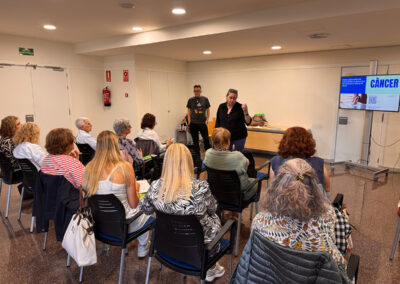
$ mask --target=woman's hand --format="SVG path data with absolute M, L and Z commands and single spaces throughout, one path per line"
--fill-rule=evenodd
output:
M 78 158 L 80 154 L 81 156 L 82 153 L 78 150 L 74 150 L 72 151 L 68 154 L 74 158 Z
M 174 141 L 170 138 L 169 138 L 166 144 L 167 149 L 173 142 Z
M 138 152 L 139 156 L 143 158 L 143 154 L 142 149 L 138 149 Z
M 242 108 L 245 115 L 248 114 L 248 108 L 246 103 L 244 103 L 243 105 L 242 103 Z

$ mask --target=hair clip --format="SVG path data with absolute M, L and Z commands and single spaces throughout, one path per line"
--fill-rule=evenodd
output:
M 303 181 L 304 180 L 304 176 L 299 173 L 298 173 L 296 177 L 296 180 L 300 180 Z

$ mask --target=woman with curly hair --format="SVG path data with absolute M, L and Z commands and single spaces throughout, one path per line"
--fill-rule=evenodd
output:
M 39 170 L 42 162 L 46 154 L 42 147 L 38 145 L 39 141 L 40 130 L 38 126 L 34 123 L 28 122 L 21 127 L 16 133 L 13 139 L 14 143 L 16 147 L 13 151 L 14 157 L 18 159 L 26 159 L 30 160 L 33 165 Z
M 76 188 L 80 188 L 82 179 L 86 167 L 77 159 L 80 153 L 76 150 L 74 150 L 74 145 L 75 139 L 70 129 L 62 128 L 56 128 L 47 133 L 45 148 L 49 154 L 43 160 L 41 167 L 41 171 L 46 174 L 53 175 L 62 175 Z
M 334 209 L 324 197 L 319 189 L 318 182 L 318 178 L 309 163 L 302 159 L 295 158 L 287 161 L 283 163 L 274 179 L 263 196 L 260 204 L 264 211 L 257 214 L 252 224 L 252 229 L 257 231 L 266 238 L 282 246 L 300 250 L 316 252 L 328 252 L 338 264 L 339 268 L 345 270 L 346 261 L 335 245 L 335 235 L 334 226 L 336 218 Z
M 3 118 L 1 122 L 0 133 L 0 151 L 6 158 L 10 160 L 12 167 L 14 170 L 14 178 L 22 177 L 22 173 L 18 164 L 16 160 L 13 155 L 13 151 L 15 147 L 13 140 L 13 138 L 16 132 L 22 125 L 18 117 L 14 116 L 8 116 Z
M 316 172 L 318 180 L 326 192 L 330 192 L 330 185 L 329 174 L 324 164 L 324 160 L 318 157 L 313 156 L 316 151 L 316 144 L 311 132 L 301 127 L 291 127 L 286 130 L 279 144 L 278 155 L 271 159 L 271 166 L 273 171 L 271 171 L 271 178 L 276 175 L 280 167 L 286 160 L 294 158 L 300 158 L 306 160 L 314 170 Z

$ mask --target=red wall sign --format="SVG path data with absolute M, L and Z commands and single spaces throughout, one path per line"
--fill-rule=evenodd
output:
M 110 70 L 106 70 L 106 82 L 111 82 L 111 71 Z
M 129 74 L 128 70 L 123 70 L 123 82 L 129 82 Z

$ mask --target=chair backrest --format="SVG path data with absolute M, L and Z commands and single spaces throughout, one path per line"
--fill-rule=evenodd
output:
M 89 144 L 80 144 L 76 143 L 77 146 L 79 150 L 82 154 L 79 156 L 79 160 L 85 165 L 91 161 L 95 153 L 95 152 L 91 147 Z
M 0 163 L 1 173 L 1 177 L 5 177 L 7 180 L 12 178 L 13 168 L 11 161 L 9 158 L 7 158 L 3 152 L 0 152 Z
M 186 145 L 190 152 L 192 156 L 193 161 L 195 169 L 200 170 L 201 168 L 202 162 L 201 158 L 200 153 L 197 152 L 194 146 L 195 145 Z
M 195 215 L 185 215 L 187 216 L 167 214 L 156 210 L 156 223 L 154 232 L 154 249 L 156 253 L 160 253 L 193 266 L 200 268 L 201 266 L 204 249 L 204 236 L 202 226 Z
M 126 237 L 127 232 L 126 231 L 126 221 L 125 210 L 122 204 L 118 198 L 113 194 L 108 194 L 106 195 L 93 195 L 89 197 L 88 202 L 92 212 L 93 217 L 95 224 L 95 232 L 96 238 L 100 240 L 104 239 L 104 234 L 113 238 L 119 239 L 121 243 Z M 117 239 L 115 242 L 118 243 Z
M 141 149 L 144 157 L 145 156 L 152 155 L 152 154 L 157 155 L 160 153 L 159 150 L 159 148 L 155 141 L 148 139 L 142 139 L 138 137 L 137 137 L 133 140 L 135 140 L 137 149 Z
M 220 204 L 224 204 L 239 208 L 241 207 L 242 199 L 242 192 L 240 186 L 240 181 L 236 171 L 230 171 L 218 170 L 206 167 L 207 171 L 207 180 L 210 186 L 210 190 L 214 196 Z
M 340 272 L 336 263 L 332 257 L 326 252 L 310 252 L 284 247 L 273 242 L 264 237 L 257 231 L 253 230 L 249 239 L 244 249 L 240 260 L 237 266 L 230 282 L 231 284 L 258 283 L 300 283 L 309 284 L 313 283 L 322 284 L 346 283 L 346 276 Z
M 28 187 L 30 188 L 34 188 L 37 176 L 38 176 L 38 172 L 36 167 L 34 166 L 30 160 L 26 159 L 17 159 L 17 161 L 22 171 L 23 177 L 23 184 Z

